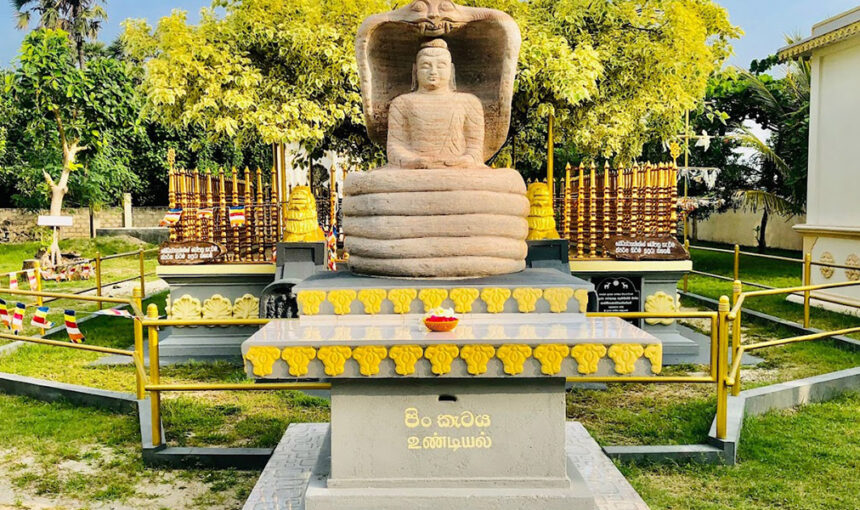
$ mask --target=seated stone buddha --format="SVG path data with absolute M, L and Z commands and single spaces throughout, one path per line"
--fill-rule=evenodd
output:
M 387 165 L 370 171 L 350 173 L 345 180 L 343 201 L 345 248 L 350 255 L 349 264 L 353 272 L 370 275 L 431 278 L 467 278 L 509 273 L 521 270 L 525 267 L 528 205 L 524 180 L 515 169 L 491 169 L 483 163 L 499 148 L 487 147 L 484 130 L 488 124 L 482 99 L 471 93 L 458 90 L 454 62 L 446 40 L 435 38 L 419 43 L 412 67 L 412 84 L 410 90 L 391 98 L 387 113 Z M 494 120 L 490 126 L 499 129 Z

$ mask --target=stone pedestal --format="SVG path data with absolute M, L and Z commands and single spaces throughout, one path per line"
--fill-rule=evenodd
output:
M 613 303 L 601 299 L 601 289 L 596 288 L 592 299 L 597 298 L 595 303 L 590 303 L 590 310 L 599 311 L 633 311 L 666 312 L 677 311 L 679 307 L 677 285 L 686 273 L 692 270 L 692 262 L 688 260 L 674 261 L 633 261 L 576 259 L 569 262 L 571 273 L 590 282 L 598 287 L 602 281 L 630 285 L 630 290 L 639 293 L 635 304 L 630 300 L 617 300 Z M 677 320 L 671 319 L 635 320 L 636 325 L 659 338 L 663 344 L 664 364 L 695 363 L 705 362 L 709 351 L 700 349 L 702 342 L 697 342 L 691 338 L 695 333 L 679 325 Z M 702 341 L 707 344 L 707 340 L 703 335 Z
M 205 265 L 169 266 L 158 266 L 156 274 L 170 285 L 168 315 L 171 319 L 192 320 L 204 318 L 220 319 L 243 318 L 256 318 L 259 314 L 259 299 L 264 287 L 272 283 L 275 271 L 275 264 L 209 264 Z M 232 326 L 228 327 L 168 327 L 161 333 L 160 348 L 161 359 L 168 363 L 173 363 L 191 360 L 237 359 L 240 354 L 241 343 L 258 330 L 258 326 Z

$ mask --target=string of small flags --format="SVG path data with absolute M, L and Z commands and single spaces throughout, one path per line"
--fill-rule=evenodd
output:
M 45 329 L 49 329 L 53 327 L 54 323 L 47 320 L 47 315 L 50 307 L 44 306 L 37 307 L 37 308 L 33 318 L 31 321 L 31 325 L 37 327 Z
M 79 344 L 85 342 L 85 337 L 77 326 L 76 313 L 74 310 L 64 310 L 64 321 L 69 338 L 71 342 Z
M 11 325 L 11 329 L 14 334 L 19 334 L 23 328 L 23 320 L 26 308 L 26 306 L 24 303 L 18 302 L 12 318 Z

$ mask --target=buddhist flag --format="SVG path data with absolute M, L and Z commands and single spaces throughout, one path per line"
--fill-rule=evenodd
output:
M 42 306 L 37 308 L 34 316 L 31 321 L 31 325 L 37 327 L 45 329 L 49 329 L 53 327 L 54 323 L 47 320 L 47 315 L 50 308 L 46 306 Z
M 126 310 L 110 309 L 98 310 L 100 311 L 93 312 L 93 315 L 105 315 L 112 316 L 130 318 L 134 317 Z
M 10 320 L 7 308 L 6 300 L 0 299 L 0 321 L 7 329 L 10 328 Z
M 180 208 L 175 208 L 173 209 L 169 209 L 167 213 L 158 225 L 163 226 L 171 226 L 175 224 L 180 220 L 183 210 Z
M 245 206 L 229 206 L 229 215 L 230 225 L 235 227 L 244 225 L 246 220 L 245 217 Z
M 18 284 L 17 275 L 15 272 L 11 272 L 10 274 L 9 272 L 9 288 L 15 290 L 19 289 L 18 288 Z
M 198 217 L 202 219 L 209 219 L 213 217 L 213 208 L 209 207 L 207 208 L 202 208 L 198 210 Z
M 26 273 L 28 280 L 29 286 L 31 290 L 37 290 L 37 280 L 35 270 L 31 269 L 26 271 Z
M 88 264 L 86 264 L 82 266 L 81 271 L 81 275 L 80 275 L 82 279 L 89 279 L 91 275 L 92 267 Z
M 23 318 L 25 313 L 25 309 L 26 305 L 24 303 L 18 302 L 12 318 L 11 327 L 14 334 L 18 334 L 23 328 Z
M 76 343 L 83 343 L 85 339 L 84 335 L 81 332 L 78 327 L 74 310 L 65 310 L 64 317 L 67 332 L 71 342 Z

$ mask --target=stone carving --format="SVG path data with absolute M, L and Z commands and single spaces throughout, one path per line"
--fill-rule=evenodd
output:
M 541 373 L 548 375 L 555 375 L 561 371 L 561 365 L 563 361 L 568 355 L 570 350 L 569 347 L 563 344 L 547 344 L 537 346 L 534 350 L 534 357 L 541 362 Z
M 233 305 L 233 319 L 255 319 L 259 317 L 259 299 L 250 294 L 246 293 L 235 301 Z
M 346 360 L 352 356 L 352 348 L 345 346 L 325 346 L 319 348 L 317 356 L 323 362 L 325 373 L 330 376 L 336 376 L 340 375 L 344 372 Z
M 600 344 L 580 344 L 571 348 L 571 355 L 577 362 L 577 371 L 581 374 L 591 374 L 597 372 L 600 359 L 606 355 L 607 350 L 605 346 Z
M 356 299 L 356 291 L 351 289 L 342 289 L 340 290 L 333 290 L 328 292 L 328 301 L 333 304 L 334 313 L 337 315 L 345 315 L 350 313 L 352 301 Z
M 395 363 L 395 370 L 397 374 L 405 376 L 415 373 L 415 364 L 423 356 L 423 349 L 417 345 L 398 345 L 390 348 L 389 352 L 389 356 Z
M 550 303 L 550 311 L 554 313 L 562 313 L 567 311 L 569 301 L 574 294 L 574 289 L 566 287 L 559 287 L 555 288 L 548 288 L 543 291 L 544 299 Z
M 382 303 L 385 300 L 387 293 L 384 289 L 363 289 L 358 292 L 358 299 L 364 306 L 364 310 L 366 314 L 376 314 L 380 312 Z
M 644 356 L 651 361 L 651 369 L 654 374 L 660 374 L 662 370 L 662 344 L 651 344 L 646 346 L 644 352 Z
M 479 295 L 479 290 L 472 288 L 455 288 L 450 291 L 450 297 L 455 305 L 455 312 L 460 313 L 470 313 L 472 310 L 472 305 Z
M 525 361 L 532 355 L 532 348 L 524 344 L 505 344 L 498 348 L 497 356 L 503 363 L 505 373 L 509 375 L 517 375 L 523 371 Z
M 285 347 L 281 355 L 283 360 L 286 361 L 289 367 L 289 374 L 296 377 L 300 377 L 307 374 L 310 361 L 316 357 L 316 350 L 311 347 Z
M 533 312 L 537 301 L 543 294 L 542 290 L 537 288 L 517 288 L 513 290 L 512 295 L 518 304 L 518 308 L 521 313 L 526 313 Z
M 264 377 L 270 375 L 273 371 L 273 366 L 275 361 L 280 358 L 281 352 L 279 348 L 270 346 L 251 346 L 244 357 L 251 362 L 253 367 L 253 374 L 260 377 Z
M 452 363 L 459 353 L 459 349 L 456 345 L 446 344 L 437 344 L 426 347 L 424 355 L 431 363 L 431 369 L 434 374 L 439 375 L 443 375 L 450 372 Z
M 286 224 L 284 242 L 312 242 L 325 241 L 325 235 L 318 223 L 316 202 L 309 186 L 295 186 L 290 194 L 288 201 L 286 216 Z
M 173 302 L 170 308 L 171 312 L 171 318 L 175 320 L 197 320 L 201 318 L 202 310 L 200 300 L 193 297 L 188 294 L 184 294 L 180 298 Z
M 219 294 L 215 294 L 204 301 L 202 311 L 202 318 L 214 320 L 219 319 L 228 319 L 232 318 L 233 308 L 231 301 L 227 298 Z
M 353 351 L 353 358 L 359 363 L 359 370 L 362 375 L 369 376 L 375 375 L 379 373 L 379 366 L 381 362 L 387 355 L 387 350 L 384 346 L 371 345 L 369 346 L 362 346 L 356 347 Z
M 403 8 L 366 19 L 355 40 L 365 115 L 370 138 L 387 147 L 389 165 L 372 171 L 350 173 L 345 180 L 343 201 L 345 241 L 352 271 L 373 275 L 437 278 L 486 276 L 520 271 L 525 267 L 528 203 L 522 178 L 514 169 L 490 169 L 483 164 L 499 149 L 507 137 L 513 82 L 520 45 L 519 31 L 511 16 L 496 10 L 458 6 L 447 0 L 417 0 Z
M 441 306 L 443 301 L 447 298 L 449 292 L 445 289 L 437 289 L 429 288 L 420 290 L 418 297 L 424 305 L 424 311 L 427 312 Z
M 388 293 L 388 298 L 393 304 L 395 313 L 400 314 L 404 314 L 409 313 L 412 301 L 417 297 L 417 291 L 414 289 L 399 288 L 401 289 L 391 289 Z
M 645 311 L 651 313 L 670 313 L 677 312 L 679 308 L 679 301 L 663 291 L 659 291 L 647 297 L 644 308 Z M 644 321 L 650 325 L 655 325 L 659 324 L 666 325 L 671 325 L 675 320 L 667 317 L 665 318 L 649 318 Z
M 485 345 L 472 344 L 463 346 L 460 352 L 460 357 L 466 361 L 468 374 L 477 375 L 487 372 L 487 364 L 493 357 L 495 353 L 495 348 L 490 345 Z
M 833 256 L 830 252 L 825 251 L 820 255 L 819 262 L 826 264 L 835 264 L 835 260 Z M 825 279 L 829 279 L 833 276 L 834 272 L 834 268 L 827 266 L 820 266 L 819 269 L 821 274 Z
M 486 288 L 481 291 L 480 297 L 486 304 L 488 314 L 489 313 L 499 313 L 503 312 L 505 303 L 511 295 L 511 290 L 506 288 Z
M 319 313 L 320 306 L 325 300 L 327 294 L 323 291 L 312 290 L 314 291 L 302 291 L 297 294 L 297 303 L 302 307 L 301 311 L 302 315 L 315 315 Z
M 636 361 L 644 354 L 645 349 L 642 345 L 636 344 L 612 344 L 608 351 L 609 356 L 615 363 L 615 371 L 619 374 L 630 374 L 634 372 Z
M 553 209 L 549 189 L 546 183 L 538 182 L 530 183 L 527 190 L 527 195 L 530 205 L 529 214 L 527 219 L 529 228 L 527 240 L 557 239 L 560 237 L 556 229 Z
M 845 265 L 847 266 L 856 267 L 859 269 L 845 269 L 845 273 L 846 277 L 849 281 L 856 281 L 860 280 L 860 257 L 853 253 L 846 258 Z

